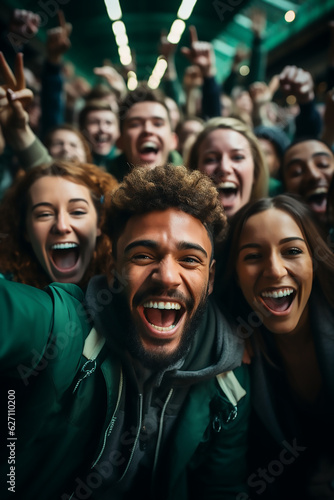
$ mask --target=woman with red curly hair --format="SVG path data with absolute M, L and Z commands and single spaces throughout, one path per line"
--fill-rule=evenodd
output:
M 7 192 L 0 206 L 0 272 L 7 274 L 15 281 L 42 288 L 51 282 L 74 283 L 84 287 L 92 275 L 104 274 L 108 268 L 112 245 L 104 232 L 105 217 L 112 193 L 118 184 L 114 177 L 91 164 L 56 160 L 51 163 L 31 169 L 18 178 Z

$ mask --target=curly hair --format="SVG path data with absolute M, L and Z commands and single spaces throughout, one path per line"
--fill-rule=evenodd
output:
M 267 196 L 269 183 L 269 171 L 263 154 L 259 142 L 249 126 L 237 118 L 227 117 L 217 117 L 208 120 L 202 132 L 199 133 L 189 152 L 186 162 L 186 166 L 191 170 L 198 169 L 199 150 L 201 145 L 210 133 L 218 129 L 226 129 L 233 130 L 243 135 L 248 141 L 251 151 L 254 163 L 254 181 L 251 192 L 250 201 L 258 199 L 262 197 Z
M 98 217 L 98 224 L 102 234 L 97 239 L 94 255 L 80 285 L 85 286 L 89 279 L 95 274 L 105 274 L 109 266 L 109 260 L 111 256 L 111 243 L 105 231 L 106 214 L 112 198 L 112 194 L 118 184 L 115 178 L 92 164 L 56 160 L 51 163 L 36 167 L 20 175 L 6 193 L 0 205 L 0 272 L 12 274 L 13 280 L 40 288 L 45 287 L 51 280 L 42 268 L 35 255 L 29 242 L 25 239 L 26 227 L 26 214 L 29 188 L 39 179 L 44 176 L 63 177 L 72 182 L 85 186 L 89 189 Z
M 217 245 L 223 240 L 227 226 L 227 219 L 219 200 L 218 193 L 213 183 L 206 175 L 196 171 L 191 172 L 183 166 L 164 165 L 149 170 L 141 167 L 134 168 L 132 172 L 128 174 L 113 195 L 108 216 L 108 232 L 113 244 L 113 252 L 115 256 L 117 239 L 123 231 L 128 220 L 134 215 L 166 210 L 170 208 L 176 208 L 199 219 L 206 228 L 213 244 Z

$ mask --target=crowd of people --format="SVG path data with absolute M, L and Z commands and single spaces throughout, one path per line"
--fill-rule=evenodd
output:
M 238 48 L 228 78 L 219 83 L 212 44 L 198 40 L 195 26 L 190 27 L 190 44 L 180 50 L 190 63 L 179 81 L 175 64 L 175 47 L 162 35 L 159 51 L 169 64 L 159 90 L 152 90 L 145 81 L 129 91 L 122 71 L 108 63 L 93 70 L 100 82 L 93 86 L 75 75 L 74 67 L 62 58 L 69 49 L 72 27 L 58 11 L 59 25 L 47 33 L 45 60 L 37 77 L 26 65 L 23 52 L 15 51 L 4 35 L 1 41 L 0 64 L 0 344 L 2 395 L 15 410 L 15 425 L 8 409 L 8 431 L 0 445 L 1 498 L 15 497 L 27 500 L 123 499 L 238 500 L 260 499 L 277 500 L 321 500 L 334 497 L 334 376 L 331 354 L 334 347 L 334 132 L 333 124 L 334 27 L 328 65 L 328 92 L 322 113 L 316 101 L 312 74 L 297 66 L 284 66 L 280 73 L 267 82 L 260 44 L 265 32 L 265 15 L 254 12 L 250 75 L 244 86 L 238 84 L 237 71 L 246 54 Z M 33 12 L 14 10 L 9 27 L 10 33 L 38 32 L 40 19 Z M 277 93 L 296 97 L 294 112 L 275 101 Z

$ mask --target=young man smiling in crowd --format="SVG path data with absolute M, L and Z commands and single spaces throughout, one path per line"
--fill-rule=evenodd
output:
M 129 92 L 120 105 L 119 111 L 120 135 L 115 144 L 123 153 L 111 161 L 109 170 L 120 182 L 133 166 L 142 166 L 150 168 L 168 163 L 176 165 L 184 164 L 182 158 L 176 150 L 177 146 L 177 137 L 172 128 L 168 107 L 166 105 L 164 95 L 158 90 L 153 90 L 143 83 L 133 91 Z
M 225 232 L 227 221 L 211 180 L 196 170 L 190 173 L 183 167 L 165 166 L 152 169 L 135 168 L 113 195 L 109 222 L 113 249 L 114 266 L 110 276 L 95 276 L 88 286 L 83 308 L 81 290 L 73 285 L 52 285 L 45 291 L 0 279 L 1 332 L 6 332 L 1 352 L 2 370 L 7 376 L 22 377 L 17 383 L 25 389 L 26 407 L 17 416 L 17 431 L 22 448 L 17 447 L 16 466 L 16 488 L 28 500 L 37 498 L 58 499 L 124 499 L 138 497 L 152 499 L 234 499 L 243 491 L 247 473 L 245 465 L 249 404 L 247 371 L 241 365 L 242 344 L 215 305 L 207 299 L 212 289 L 214 274 L 213 245 Z

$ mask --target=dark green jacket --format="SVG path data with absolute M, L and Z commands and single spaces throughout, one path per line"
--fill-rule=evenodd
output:
M 3 435 L 4 443 L 9 438 L 16 448 L 15 471 L 17 498 L 46 500 L 76 498 L 95 492 L 100 477 L 90 467 L 98 461 L 118 414 L 120 397 L 124 388 L 124 373 L 120 360 L 91 328 L 91 321 L 94 316 L 93 308 L 87 312 L 82 304 L 83 292 L 74 285 L 52 284 L 45 291 L 0 279 L 1 373 L 7 389 L 16 392 L 15 436 Z M 190 388 L 168 447 L 162 458 L 158 458 L 152 481 L 153 499 L 235 499 L 238 492 L 243 491 L 246 478 L 245 460 L 249 397 L 242 388 L 248 390 L 248 375 L 243 366 L 216 377 L 205 376 Z M 5 451 L 1 458 L 1 477 L 9 473 L 8 452 L 2 442 L 1 449 Z M 95 310 L 112 309 L 112 304 L 107 303 L 105 295 L 101 294 Z M 12 494 L 2 481 L 0 498 L 12 498 Z M 232 364 L 241 363 L 236 358 Z

